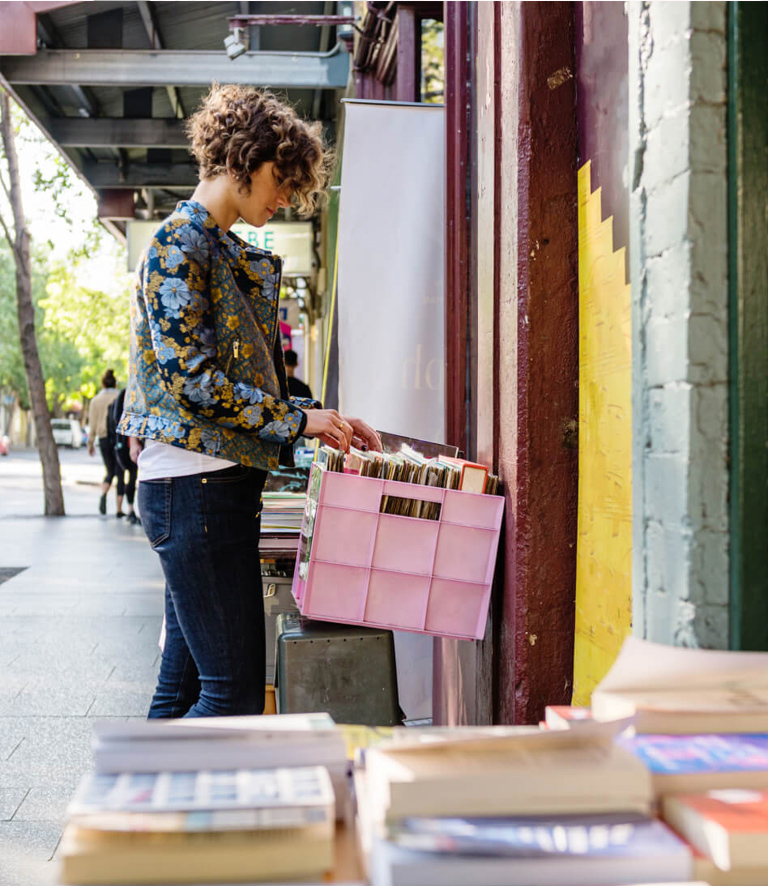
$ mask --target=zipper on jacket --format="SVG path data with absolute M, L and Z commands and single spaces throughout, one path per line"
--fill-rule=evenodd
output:
M 282 280 L 282 257 L 275 257 L 279 262 L 278 266 L 279 270 L 278 270 L 275 305 L 274 317 L 275 327 L 275 333 L 272 344 L 273 352 L 278 340 L 278 337 L 280 332 L 279 309 L 279 303 L 280 291 Z
M 227 362 L 224 370 L 224 374 L 228 375 L 232 365 L 233 359 L 237 360 L 239 356 L 239 339 L 236 339 L 233 344 L 232 352 Z

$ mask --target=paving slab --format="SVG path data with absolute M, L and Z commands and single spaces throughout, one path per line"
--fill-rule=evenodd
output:
M 0 856 L 2 863 L 0 870 L 0 886 L 47 886 L 58 882 L 58 864 L 52 860 L 61 837 L 61 826 L 55 822 L 11 822 L 0 822 Z
M 13 453 L 0 461 L 0 735 L 0 886 L 47 886 L 58 882 L 58 863 L 53 859 L 64 825 L 66 806 L 79 780 L 92 766 L 91 740 L 94 723 L 102 716 L 112 719 L 145 718 L 156 681 L 164 584 L 159 564 L 140 527 L 129 526 L 126 521 L 98 515 L 98 487 L 103 471 L 100 460 L 90 459 L 85 451 L 61 451 L 66 518 L 43 518 L 40 463 L 36 452 Z
M 68 784 L 55 783 L 44 786 L 36 786 L 29 789 L 20 802 L 13 816 L 13 822 L 48 822 L 60 823 L 64 817 L 72 796 L 72 787 Z
M 0 821 L 9 821 L 13 819 L 23 802 L 30 792 L 31 788 L 21 786 L 19 787 L 4 787 L 0 788 Z

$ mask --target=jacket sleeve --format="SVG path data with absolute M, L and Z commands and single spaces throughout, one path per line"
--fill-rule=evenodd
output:
M 191 221 L 179 224 L 169 223 L 155 237 L 148 251 L 143 269 L 140 297 L 144 299 L 153 352 L 143 358 L 156 360 L 163 385 L 183 409 L 228 428 L 255 435 L 268 442 L 290 445 L 301 434 L 306 423 L 306 414 L 298 405 L 271 395 L 256 386 L 230 380 L 218 362 L 210 285 L 212 258 L 207 234 Z
M 318 409 L 322 409 L 323 407 L 321 402 L 316 399 L 291 396 L 290 399 L 291 404 L 303 410 Z

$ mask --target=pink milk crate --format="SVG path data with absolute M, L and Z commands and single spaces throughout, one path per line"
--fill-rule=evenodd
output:
M 481 639 L 484 635 L 504 506 L 503 496 L 472 493 L 321 470 L 317 464 L 312 468 L 292 591 L 302 614 L 311 619 L 358 624 L 463 639 Z M 383 495 L 441 503 L 439 520 L 380 513 Z

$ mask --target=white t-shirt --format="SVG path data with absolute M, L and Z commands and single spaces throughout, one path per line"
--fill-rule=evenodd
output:
M 217 458 L 153 440 L 146 440 L 145 445 L 138 458 L 138 481 L 183 476 L 220 470 L 233 466 L 237 463 L 225 459 Z

